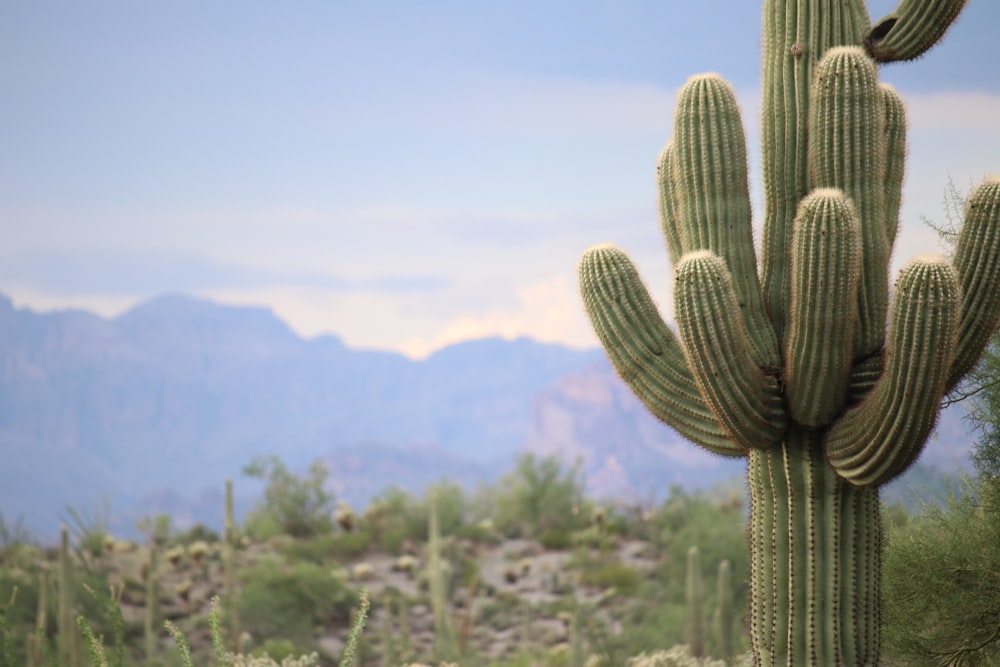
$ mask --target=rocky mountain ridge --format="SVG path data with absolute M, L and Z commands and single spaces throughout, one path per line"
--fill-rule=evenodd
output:
M 350 349 L 333 335 L 303 340 L 265 308 L 227 306 L 175 294 L 143 303 L 111 320 L 78 310 L 41 313 L 16 307 L 0 294 L 0 456 L 0 509 L 9 521 L 22 516 L 29 527 L 51 534 L 68 506 L 88 508 L 105 499 L 120 523 L 166 510 L 185 520 L 218 524 L 223 478 L 234 477 L 245 507 L 260 488 L 239 473 L 254 456 L 276 454 L 293 470 L 301 470 L 318 457 L 328 463 L 337 495 L 359 505 L 390 484 L 416 490 L 445 477 L 468 485 L 495 480 L 523 450 L 580 461 L 592 494 L 645 501 L 663 497 L 672 483 L 699 489 L 741 473 L 741 462 L 722 459 L 697 449 L 650 416 L 615 375 L 600 349 L 582 351 L 528 340 L 485 339 L 452 345 L 419 362 L 391 352 Z M 926 460 L 961 463 L 969 448 L 950 417 L 939 431 L 948 434 L 946 446 L 931 446 Z

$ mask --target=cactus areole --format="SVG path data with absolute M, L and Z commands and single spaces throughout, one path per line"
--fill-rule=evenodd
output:
M 659 157 L 658 174 L 661 225 L 675 273 L 674 293 L 677 334 L 665 325 L 627 255 L 609 244 L 589 248 L 579 265 L 582 295 L 592 323 L 618 373 L 652 413 L 698 445 L 721 455 L 746 457 L 751 498 L 748 544 L 751 552 L 750 612 L 752 649 L 757 665 L 875 665 L 880 657 L 880 487 L 914 463 L 933 427 L 941 399 L 975 363 L 1000 320 L 1000 177 L 987 178 L 970 196 L 954 258 L 919 257 L 902 269 L 889 300 L 888 263 L 897 228 L 906 147 L 903 103 L 892 87 L 878 84 L 876 63 L 917 58 L 935 44 L 960 11 L 965 0 L 905 0 L 889 17 L 872 26 L 862 0 L 765 0 L 763 11 L 762 154 L 766 205 L 760 263 L 753 247 L 744 132 L 732 90 L 717 74 L 693 76 L 679 93 L 673 137 Z

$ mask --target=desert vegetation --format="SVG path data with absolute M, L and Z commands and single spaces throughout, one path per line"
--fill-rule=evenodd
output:
M 504 667 L 726 665 L 749 663 L 745 490 L 736 485 L 690 494 L 675 486 L 662 502 L 648 506 L 602 503 L 585 497 L 579 472 L 555 459 L 524 455 L 503 480 L 470 492 L 444 480 L 419 496 L 390 487 L 358 511 L 336 503 L 319 465 L 298 473 L 270 458 L 265 492 L 256 507 L 239 521 L 221 506 L 222 532 L 199 525 L 180 532 L 163 515 L 141 522 L 146 537 L 134 542 L 106 534 L 101 514 L 76 512 L 82 520 L 54 546 L 37 545 L 15 521 L 0 524 L 0 598 L 2 605 L 1 665 L 326 665 L 393 666 L 418 664 Z M 979 475 L 956 483 L 951 498 L 912 514 L 900 505 L 883 510 L 887 526 L 885 664 L 971 664 L 987 664 L 999 646 L 989 613 L 1000 605 L 1000 587 L 991 568 L 997 562 L 998 496 L 986 445 L 978 448 Z M 932 598 L 915 594 L 931 586 L 942 593 Z M 250 465 L 245 473 L 256 476 L 261 467 Z

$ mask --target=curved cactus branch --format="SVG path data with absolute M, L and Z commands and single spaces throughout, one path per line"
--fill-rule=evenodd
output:
M 767 448 L 779 442 L 786 424 L 783 401 L 776 378 L 760 369 L 754 361 L 732 279 L 723 260 L 706 250 L 686 254 L 676 268 L 675 281 L 675 313 L 686 359 L 703 397 L 723 426 L 737 443 L 746 448 Z
M 831 427 L 825 441 L 827 459 L 840 476 L 856 486 L 879 485 L 888 481 L 908 467 L 918 456 L 936 420 L 940 401 L 953 362 L 959 319 L 959 285 L 954 269 L 942 258 L 915 258 L 903 269 L 897 282 L 884 372 L 873 390 L 861 404 L 851 410 Z
M 653 414 L 676 429 L 681 435 L 713 452 L 727 456 L 743 456 L 746 450 L 733 443 L 704 402 L 688 368 L 679 345 L 673 333 L 663 321 L 632 263 L 622 251 L 610 245 L 592 247 L 586 252 L 579 266 L 580 285 L 587 311 L 595 330 L 617 372 Z
M 675 115 L 671 174 L 684 254 L 707 249 L 724 260 L 730 274 L 748 334 L 752 358 L 758 366 L 771 372 L 778 372 L 780 358 L 774 330 L 764 310 L 756 268 L 756 260 L 753 242 L 745 137 L 736 98 L 730 86 L 717 73 L 692 76 L 679 93 Z
M 1000 324 L 1000 305 L 996 297 L 1000 290 L 1000 175 L 985 180 L 971 195 L 966 205 L 965 220 L 959 236 L 954 263 L 959 277 L 963 297 L 962 317 L 956 357 L 948 382 L 948 392 L 973 367 Z
M 891 13 L 873 25 L 864 35 L 864 45 L 869 55 L 877 61 L 885 63 L 915 59 L 937 44 L 967 4 L 967 0 L 902 0 L 899 6 Z
M 905 107 L 899 95 L 891 85 L 883 83 L 880 86 L 884 111 L 885 151 L 886 155 L 884 193 L 884 213 L 888 248 L 892 248 L 897 233 L 907 150 Z
M 675 186 L 673 178 L 673 143 L 669 143 L 661 152 L 657 164 L 658 205 L 660 216 L 661 231 L 665 239 L 671 264 L 676 266 L 684 252 L 681 237 L 681 229 L 677 209 Z

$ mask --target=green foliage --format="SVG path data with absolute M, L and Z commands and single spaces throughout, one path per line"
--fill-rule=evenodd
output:
M 341 579 L 333 575 L 330 570 L 308 562 L 284 563 L 274 559 L 265 559 L 246 569 L 242 574 L 243 587 L 239 600 L 239 615 L 244 628 L 254 636 L 276 639 L 303 640 L 319 624 L 342 621 L 348 617 L 355 594 L 347 588 Z
M 953 493 L 944 507 L 928 505 L 923 513 L 890 533 L 884 557 L 885 626 L 883 630 L 887 664 L 936 666 L 943 665 L 986 666 L 1000 663 L 1000 542 L 1000 485 L 984 477 L 977 481 L 969 480 Z
M 101 502 L 95 504 L 93 511 L 78 510 L 70 506 L 66 506 L 66 516 L 62 520 L 69 526 L 73 539 L 73 548 L 81 564 L 89 568 L 94 560 L 104 555 L 106 539 L 109 535 L 110 505 L 104 498 Z
M 565 467 L 557 457 L 539 458 L 529 451 L 518 458 L 514 471 L 504 476 L 490 494 L 485 504 L 490 505 L 491 514 L 497 530 L 508 537 L 547 535 L 551 533 L 572 531 L 585 527 L 591 518 L 583 494 L 583 482 L 581 478 L 579 461 L 569 468 Z
M 188 530 L 178 534 L 174 537 L 173 542 L 184 545 L 189 545 L 195 542 L 201 541 L 210 544 L 220 542 L 220 534 L 201 523 L 196 523 Z
M 968 417 L 979 437 L 971 457 L 977 473 L 983 478 L 1000 480 L 1000 338 L 995 337 L 987 349 L 980 363 L 965 386 L 966 390 L 973 388 L 972 406 Z
M 582 584 L 608 589 L 612 588 L 619 594 L 629 596 L 634 594 L 638 589 L 641 574 L 633 568 L 617 561 L 610 561 L 588 566 L 583 569 L 579 578 Z
M 308 537 L 331 531 L 333 524 L 331 516 L 334 507 L 334 498 L 325 488 L 328 475 L 327 467 L 319 459 L 313 463 L 306 474 L 300 477 L 290 472 L 278 456 L 256 458 L 243 469 L 245 475 L 265 481 L 265 501 L 254 509 L 246 519 L 247 530 L 258 538 L 266 538 L 281 533 L 296 537 Z
M 404 542 L 408 541 L 421 542 L 426 538 L 428 526 L 425 507 L 407 492 L 397 487 L 389 487 L 371 501 L 371 505 L 378 506 L 377 530 L 372 530 L 373 540 L 377 546 L 387 553 L 398 555 Z M 372 520 L 368 518 L 361 521 L 371 530 Z M 366 512 L 366 517 L 370 517 L 370 513 Z
M 279 552 L 290 560 L 303 560 L 318 564 L 326 563 L 359 557 L 367 551 L 371 542 L 371 535 L 366 531 L 360 530 L 348 533 L 344 532 L 334 532 L 316 535 L 308 538 L 279 543 L 277 548 Z
M 12 523 L 8 523 L 2 511 L 0 511 L 0 563 L 8 551 L 14 550 L 23 546 L 29 546 L 35 544 L 29 532 L 25 527 L 23 523 L 23 517 L 19 517 Z

